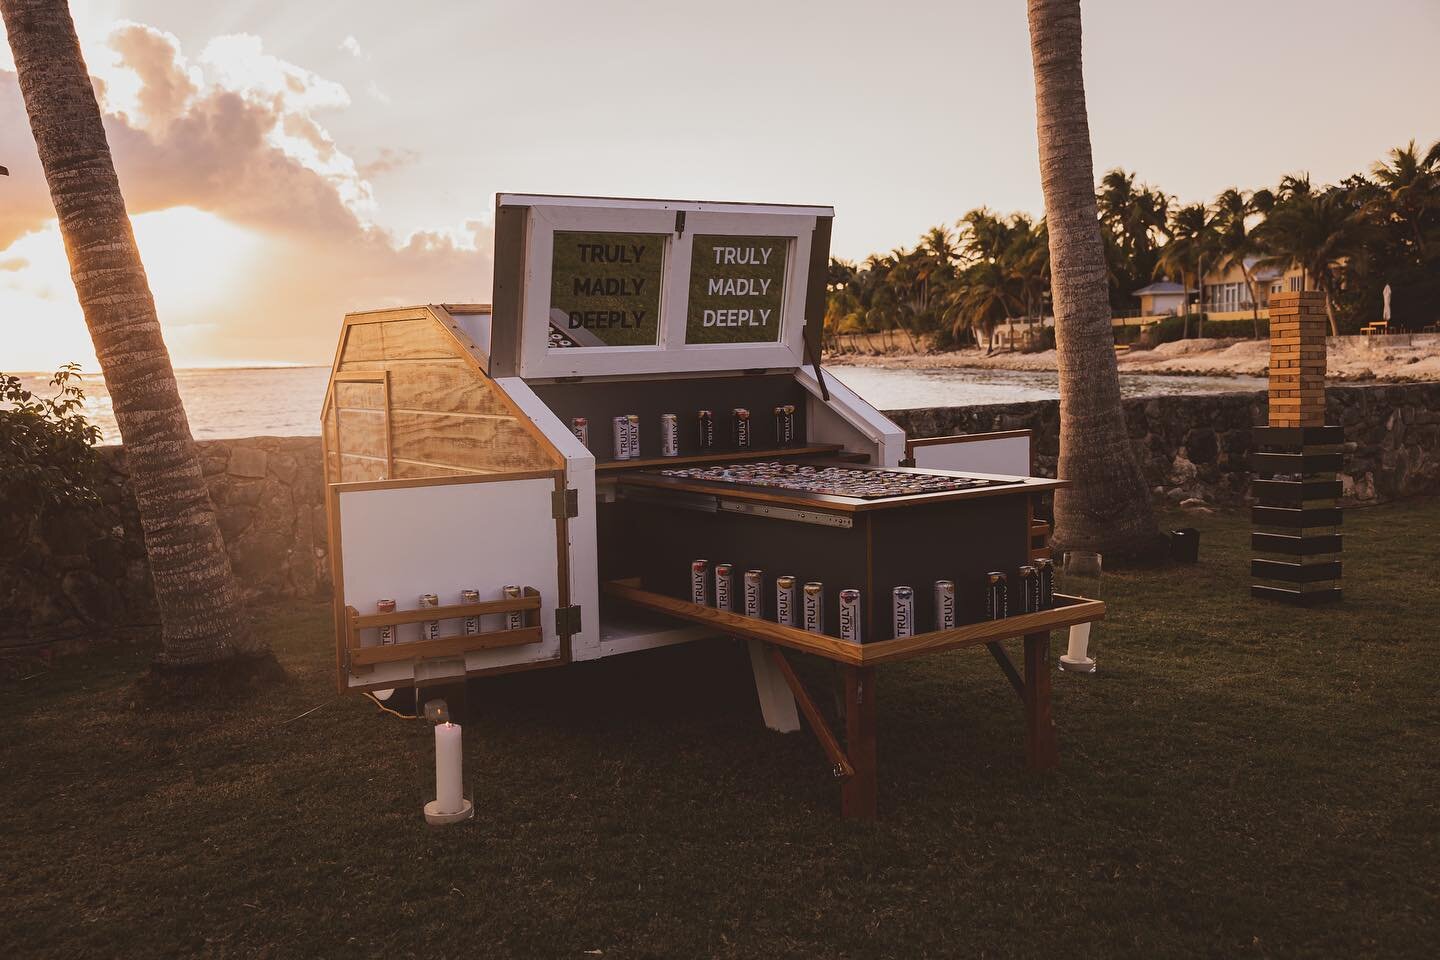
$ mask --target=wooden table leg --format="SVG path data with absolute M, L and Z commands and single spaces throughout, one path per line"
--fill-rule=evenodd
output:
M 845 666 L 846 715 L 846 750 L 854 772 L 842 785 L 841 816 L 848 819 L 874 819 L 877 815 L 877 714 L 875 688 L 876 668 Z
M 1026 724 L 1025 749 L 1027 766 L 1033 770 L 1047 770 L 1055 768 L 1059 763 L 1058 746 L 1052 712 L 1050 665 L 1049 660 L 1050 632 L 1024 635 L 1024 708 Z

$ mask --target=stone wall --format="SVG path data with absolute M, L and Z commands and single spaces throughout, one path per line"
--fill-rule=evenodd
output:
M 26 547 L 0 559 L 0 651 L 82 642 L 99 636 L 151 631 L 158 622 L 135 505 L 129 493 L 123 448 L 106 446 L 99 451 L 109 470 L 101 509 L 93 515 L 51 519 L 42 531 L 35 521 Z M 330 589 L 319 438 L 267 438 L 205 441 L 197 444 L 233 564 L 247 601 L 261 604 L 280 598 L 328 596 Z M 1135 450 L 1157 495 L 1176 502 L 1193 500 L 1236 506 L 1247 499 L 1250 427 L 1265 421 L 1264 394 L 1257 393 L 1126 400 L 1125 413 Z M 1348 444 L 1345 493 L 1350 502 L 1375 503 L 1405 496 L 1440 492 L 1440 383 L 1332 388 L 1327 392 L 1329 422 L 1344 424 Z M 1058 403 L 1048 402 L 892 411 L 890 416 L 913 437 L 1027 428 L 1036 432 L 1036 472 L 1054 477 L 1058 452 Z
M 1196 499 L 1223 505 L 1243 505 L 1249 492 L 1248 458 L 1252 425 L 1264 425 L 1267 416 L 1264 392 L 1134 399 L 1124 402 L 1126 419 L 1135 452 L 1155 493 L 1174 502 Z M 1350 503 L 1377 503 L 1411 495 L 1440 493 L 1440 383 L 1331 387 L 1327 391 L 1327 422 L 1343 424 L 1347 442 L 1343 492 Z M 1035 434 L 1035 466 L 1040 475 L 1055 477 L 1058 454 L 1058 401 L 890 411 L 889 416 L 913 438 L 1030 428 Z
M 32 521 L 28 546 L 0 561 L 0 650 L 49 646 L 94 638 L 98 634 L 144 632 L 158 623 L 137 509 L 128 488 L 128 474 L 123 447 L 107 445 L 98 451 L 107 469 L 100 509 L 89 515 L 75 514 Z M 246 600 L 263 603 L 281 597 L 327 596 L 330 589 L 319 438 L 261 438 L 198 442 L 204 472 L 237 577 Z

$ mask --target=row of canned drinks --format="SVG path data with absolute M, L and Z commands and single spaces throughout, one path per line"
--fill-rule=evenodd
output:
M 764 619 L 764 571 L 745 570 L 741 588 L 742 608 L 736 612 L 733 565 L 719 562 L 711 570 L 708 560 L 694 560 L 690 569 L 691 603 Z M 817 581 L 806 582 L 797 590 L 797 577 L 783 574 L 775 579 L 775 621 L 783 626 L 800 627 L 811 633 L 824 633 L 824 583 Z M 1053 560 L 1040 559 L 1017 570 L 1018 595 L 1017 613 L 1036 612 L 1054 607 Z M 839 592 L 839 639 L 862 643 L 861 591 L 848 587 Z M 891 589 L 892 637 L 911 637 L 916 631 L 913 587 L 901 585 Z M 1009 578 L 1002 570 L 986 574 L 985 610 L 987 619 L 1000 619 L 1010 615 Z M 934 631 L 956 628 L 956 588 L 953 580 L 938 580 L 933 583 L 935 619 Z
M 613 448 L 612 454 L 615 461 L 640 458 L 641 420 L 636 413 L 612 417 Z M 774 407 L 774 442 L 777 447 L 791 447 L 796 441 L 796 406 L 791 403 Z M 731 447 L 738 450 L 752 449 L 754 443 L 754 430 L 750 410 L 738 407 L 731 410 Z M 663 413 L 660 419 L 660 450 L 662 458 L 680 456 L 679 418 L 675 413 Z M 702 452 L 716 449 L 716 428 L 714 411 L 702 409 L 696 412 L 697 449 Z M 571 419 L 571 431 L 589 449 L 589 420 L 583 416 Z
M 439 639 L 440 620 L 427 620 L 420 623 L 419 641 Z M 503 613 L 505 630 L 517 630 L 524 628 L 524 611 L 515 610 Z M 480 616 L 471 615 L 463 618 L 463 634 L 468 636 L 481 634 Z M 386 625 L 379 628 L 379 641 L 381 645 L 391 645 L 397 642 L 396 625 Z M 481 603 L 481 593 L 475 589 L 465 589 L 460 591 L 458 603 L 462 606 Z M 438 594 L 426 593 L 419 596 L 418 609 L 438 608 L 440 604 Z M 519 599 L 523 592 L 519 585 L 506 585 L 501 588 L 500 600 Z M 396 601 L 392 599 L 383 599 L 376 602 L 376 612 L 380 614 L 395 613 Z

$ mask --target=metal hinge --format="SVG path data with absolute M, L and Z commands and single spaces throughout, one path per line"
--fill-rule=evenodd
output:
M 557 519 L 573 518 L 578 516 L 578 491 L 573 488 L 567 488 L 562 491 L 553 491 L 552 496 L 552 518 Z
M 557 607 L 555 613 L 556 633 L 562 637 L 569 637 L 581 632 L 581 607 L 576 605 L 565 607 Z

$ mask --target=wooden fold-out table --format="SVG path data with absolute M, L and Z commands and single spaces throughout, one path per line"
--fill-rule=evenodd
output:
M 797 706 L 814 732 L 841 782 L 841 813 L 845 818 L 870 819 L 877 815 L 877 750 L 876 668 L 880 665 L 954 649 L 986 645 L 1022 701 L 1025 721 L 1025 754 L 1028 767 L 1043 771 L 1058 765 L 1058 748 L 1052 715 L 1049 652 L 1051 631 L 1101 619 L 1106 611 L 1102 601 L 1056 594 L 1055 608 L 910 636 L 859 644 L 677 599 L 642 588 L 639 579 L 611 581 L 604 589 L 608 596 L 631 605 L 715 628 L 717 632 L 763 643 L 795 697 Z M 819 656 L 839 664 L 845 677 L 845 737 L 842 745 L 793 669 L 785 653 L 786 648 Z M 1023 672 L 1014 665 L 1000 642 L 1017 637 L 1024 637 Z

